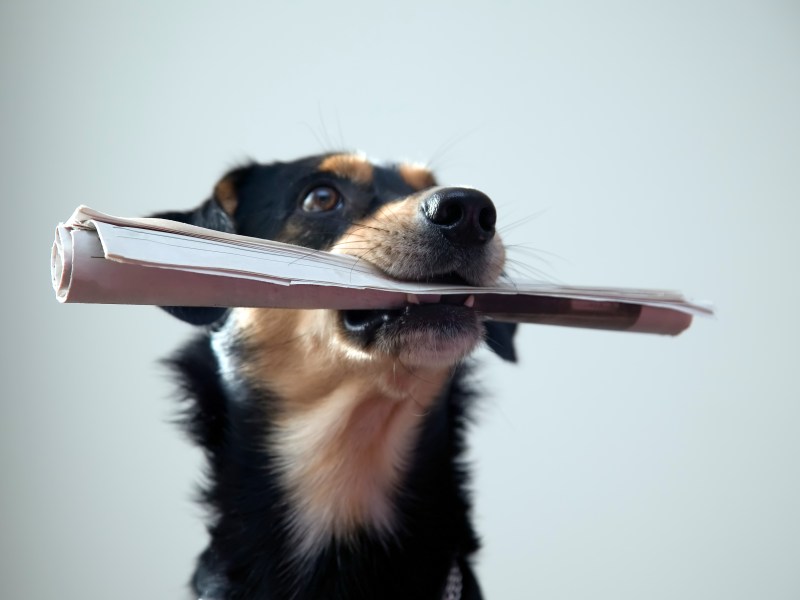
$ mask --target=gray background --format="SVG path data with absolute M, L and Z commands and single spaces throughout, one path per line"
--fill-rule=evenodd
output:
M 49 287 L 48 258 L 54 225 L 81 202 L 122 216 L 196 205 L 226 168 L 246 158 L 287 159 L 339 146 L 362 149 L 374 157 L 431 160 L 443 182 L 474 184 L 495 198 L 512 258 L 556 280 L 573 283 L 675 288 L 716 301 L 720 313 L 675 339 L 527 326 L 519 334 L 520 365 L 507 366 L 482 351 L 484 399 L 473 438 L 477 525 L 485 541 L 478 567 L 488 598 L 735 599 L 800 597 L 800 516 L 798 343 L 800 142 L 800 8 L 796 2 L 576 3 L 362 2 L 111 3 L 5 1 L 0 6 L 3 235 L 3 347 L 0 416 L 0 598 L 179 599 L 204 537 L 200 510 L 190 498 L 201 460 L 171 424 L 170 381 L 157 362 L 190 334 L 190 329 L 152 307 L 60 306 Z

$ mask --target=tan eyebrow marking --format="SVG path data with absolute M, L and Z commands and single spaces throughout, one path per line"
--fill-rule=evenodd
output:
M 413 163 L 404 163 L 398 166 L 398 172 L 406 183 L 414 189 L 418 191 L 424 189 L 437 185 L 434 175 L 424 165 Z
M 337 154 L 325 158 L 320 164 L 318 168 L 320 171 L 333 173 L 338 176 L 349 179 L 354 182 L 360 184 L 368 184 L 372 182 L 373 176 L 373 165 L 363 155 L 357 154 Z
M 223 209 L 229 216 L 233 217 L 238 204 L 238 200 L 236 192 L 236 188 L 231 175 L 229 174 L 219 181 L 215 187 L 213 194 L 217 201 Z

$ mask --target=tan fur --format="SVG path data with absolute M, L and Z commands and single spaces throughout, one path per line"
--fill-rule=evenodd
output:
M 331 252 L 345 254 L 365 259 L 391 275 L 400 277 L 411 275 L 411 272 L 428 263 L 421 254 L 422 248 L 419 238 L 418 228 L 414 226 L 414 220 L 417 216 L 419 202 L 409 199 L 404 201 L 391 203 L 383 206 L 374 214 L 354 224 L 332 248 Z
M 337 154 L 324 159 L 318 168 L 320 171 L 333 173 L 340 177 L 346 178 L 360 184 L 367 184 L 371 183 L 373 176 L 373 166 L 366 157 L 360 154 Z
M 432 274 L 419 270 L 428 265 L 437 269 L 443 269 L 443 264 L 431 264 L 429 252 L 424 233 L 415 221 L 419 218 L 419 203 L 427 194 L 414 194 L 401 201 L 386 204 L 370 216 L 354 224 L 332 248 L 331 252 L 350 255 L 369 261 L 390 275 L 402 279 L 424 279 Z M 474 272 L 469 274 L 468 280 L 474 285 L 489 285 L 498 279 L 505 263 L 505 250 L 498 234 L 489 242 L 485 261 L 479 265 L 474 265 Z
M 216 184 L 214 191 L 214 197 L 223 209 L 229 216 L 233 217 L 238 204 L 238 200 L 235 185 L 230 177 L 225 177 Z
M 337 335 L 333 311 L 304 311 L 265 309 L 235 309 L 235 326 L 246 346 L 247 362 L 242 368 L 246 376 L 257 385 L 263 385 L 281 401 L 272 451 L 278 456 L 286 487 L 299 508 L 293 523 L 299 557 L 306 555 L 332 534 L 347 538 L 358 526 L 369 525 L 386 535 L 392 531 L 392 494 L 403 471 L 408 450 L 423 416 L 440 393 L 450 374 L 450 367 L 408 369 L 391 358 L 354 353 Z
M 433 187 L 437 185 L 434 175 L 423 165 L 416 163 L 405 163 L 398 166 L 398 172 L 406 183 L 414 189 L 418 191 L 428 188 Z

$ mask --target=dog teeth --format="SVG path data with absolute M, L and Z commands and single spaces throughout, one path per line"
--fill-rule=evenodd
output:
M 475 302 L 475 296 L 473 295 L 469 295 L 466 299 L 464 303 L 464 306 L 471 308 L 474 306 Z
M 406 299 L 409 304 L 420 304 L 420 300 L 419 299 L 415 294 L 410 294 L 409 292 Z

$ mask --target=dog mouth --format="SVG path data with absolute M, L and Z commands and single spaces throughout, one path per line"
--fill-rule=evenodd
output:
M 375 351 L 419 363 L 436 362 L 450 362 L 467 354 L 482 337 L 482 327 L 474 308 L 475 298 L 472 294 L 428 295 L 407 294 L 405 305 L 397 309 L 344 310 L 339 313 L 341 327 L 347 338 L 365 352 Z M 438 277 L 436 282 L 460 283 L 464 282 L 457 276 L 447 279 Z
M 443 318 L 451 318 L 462 313 L 466 315 L 473 312 L 474 300 L 474 295 L 420 295 L 408 294 L 405 307 L 397 309 L 342 310 L 342 322 L 345 329 L 348 333 L 359 338 L 363 342 L 370 343 L 380 328 L 399 320 L 404 319 L 410 322 L 421 321 L 439 321 Z

